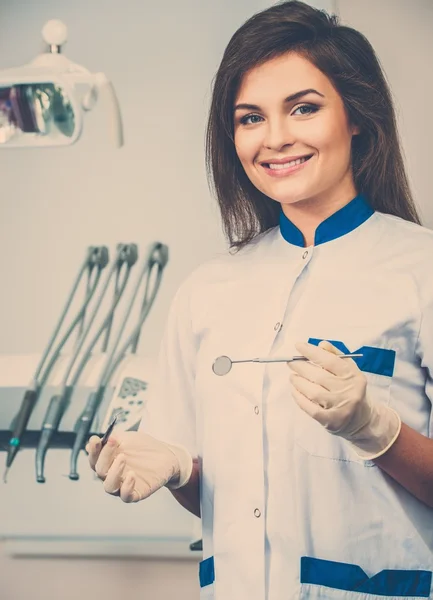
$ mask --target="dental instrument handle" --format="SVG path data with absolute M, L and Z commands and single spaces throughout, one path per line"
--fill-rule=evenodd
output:
M 44 468 L 45 457 L 53 436 L 58 429 L 62 417 L 65 411 L 65 407 L 68 405 L 73 388 L 67 388 L 63 394 L 57 395 L 52 397 L 41 429 L 41 434 L 38 445 L 35 458 L 36 474 L 37 483 L 45 483 Z
M 63 336 L 57 347 L 56 351 L 51 358 L 47 368 L 40 383 L 41 386 L 45 385 L 49 375 L 55 363 L 57 362 L 60 352 L 66 344 L 75 328 L 80 322 L 86 308 L 90 303 L 99 283 L 102 271 L 108 263 L 108 250 L 105 246 L 98 248 L 94 248 L 95 251 L 99 251 L 100 253 L 97 257 L 97 259 L 100 263 L 94 282 L 89 294 L 87 294 L 83 304 L 72 323 Z M 83 336 L 82 335 L 73 355 L 77 356 L 84 341 Z M 63 385 L 66 385 L 68 374 L 63 381 Z M 90 326 L 88 323 L 87 330 Z
M 267 358 L 265 357 L 252 359 L 252 362 L 265 363 L 284 362 L 288 362 L 296 360 L 301 360 L 305 361 L 309 360 L 306 357 L 302 356 L 294 356 L 292 357 L 277 357 Z
M 90 394 L 89 399 L 84 410 L 80 416 L 76 426 L 76 434 L 70 460 L 70 471 L 69 478 L 75 481 L 79 479 L 79 476 L 77 470 L 78 457 L 81 450 L 85 445 L 94 417 L 103 397 L 105 391 L 105 387 L 101 387 L 97 391 Z
M 251 362 L 268 363 L 281 362 L 304 361 L 309 361 L 311 360 L 304 356 L 294 356 L 290 357 L 281 357 L 265 358 L 267 357 L 251 359 Z M 357 353 L 355 354 L 346 354 L 338 355 L 339 358 L 347 358 L 362 357 L 364 354 Z M 243 361 L 232 361 L 233 363 L 238 362 L 245 362 Z
M 7 474 L 11 466 L 20 447 L 22 435 L 25 431 L 36 402 L 38 394 L 38 391 L 35 385 L 35 389 L 28 389 L 26 392 L 22 402 L 13 428 L 12 435 L 9 441 L 6 463 L 6 470 L 4 474 L 4 480 L 6 483 Z
M 81 374 L 90 358 L 91 352 L 103 333 L 110 324 L 119 303 L 123 294 L 129 279 L 130 271 L 137 261 L 138 257 L 138 249 L 136 244 L 119 244 L 116 257 L 102 292 L 94 309 L 87 328 L 89 329 L 95 318 L 100 305 L 107 290 L 112 276 L 116 273 L 116 286 L 117 284 L 117 276 L 122 268 L 126 266 L 126 272 L 121 285 L 114 297 L 113 303 L 108 312 L 102 324 L 88 346 L 76 370 L 71 382 L 72 387 L 77 385 Z
M 6 470 L 4 474 L 4 481 L 6 481 L 7 474 L 18 452 L 21 442 L 21 438 L 25 431 L 41 391 L 51 372 L 58 358 L 59 353 L 62 346 L 60 344 L 43 372 L 43 368 L 47 360 L 70 307 L 74 298 L 81 280 L 91 259 L 94 252 L 94 247 L 90 246 L 87 250 L 85 259 L 80 269 L 71 291 L 67 302 L 41 359 L 37 367 L 32 381 L 24 396 L 14 423 L 12 434 L 8 446 L 8 452 L 6 462 Z
M 291 357 L 271 357 L 273 358 L 265 357 L 259 357 L 250 359 L 232 360 L 231 361 L 232 364 L 239 363 L 253 362 L 254 363 L 268 363 L 287 362 L 296 361 L 294 360 L 308 361 L 309 359 L 303 356 L 293 356 Z
M 162 258 L 158 261 L 157 259 L 151 266 L 149 263 L 149 274 L 152 267 L 156 265 L 159 267 L 157 278 L 150 301 L 145 298 L 139 317 L 138 323 L 119 351 L 116 358 L 111 361 L 110 371 L 106 380 L 104 380 L 107 385 L 112 375 L 126 354 L 127 350 L 131 347 L 134 354 L 136 352 L 139 338 L 142 327 L 152 307 L 161 283 L 162 273 L 168 260 L 168 256 L 166 247 L 163 247 L 164 250 Z
M 76 293 L 83 276 L 91 261 L 94 250 L 94 246 L 89 246 L 86 251 L 85 259 L 74 282 L 66 304 L 53 332 L 51 336 L 48 344 L 39 363 L 34 376 L 35 381 L 38 382 L 49 354 L 55 342 L 63 324 L 70 306 L 71 306 Z M 48 371 L 46 367 L 45 372 Z
M 69 405 L 73 390 L 73 387 L 67 385 L 67 381 L 92 324 L 94 316 L 92 316 L 89 322 L 79 336 L 75 349 L 70 360 L 62 381 L 60 394 L 52 398 L 44 417 L 39 441 L 36 450 L 35 464 L 37 482 L 41 483 L 45 483 L 44 470 L 44 466 L 46 454 L 51 440 L 58 429 L 61 420 Z M 58 347 L 57 351 L 59 352 L 77 326 L 83 323 L 85 312 L 97 288 L 101 275 L 102 270 L 106 267 L 109 261 L 108 247 L 102 246 L 100 247 L 94 247 L 90 259 L 89 266 L 97 268 L 97 272 L 92 285 L 88 284 L 84 302 L 76 318 Z
M 106 328 L 109 327 L 115 311 L 126 287 L 129 277 L 130 271 L 137 261 L 138 257 L 138 248 L 136 244 L 118 244 L 118 254 L 115 260 L 115 265 L 119 266 L 119 271 L 124 265 L 126 268 L 126 273 L 120 287 L 114 297 L 114 302 L 101 326 L 85 352 L 81 361 L 77 368 L 71 383 L 72 389 L 77 385 L 80 376 L 90 357 L 90 353 L 93 348 Z M 70 462 L 71 467 L 69 476 L 71 480 L 78 480 L 79 476 L 77 472 L 78 455 L 83 447 L 96 413 L 103 397 L 105 386 L 101 383 L 101 379 L 96 391 L 91 394 L 85 407 L 76 424 L 75 431 L 76 435 L 71 453 Z
M 85 308 L 82 312 L 81 317 L 79 324 L 77 333 L 76 344 L 78 344 L 81 337 L 83 333 L 86 317 L 86 311 Z M 94 266 L 93 264 L 89 264 L 87 269 L 88 277 L 86 289 L 86 296 L 88 296 L 91 290 L 92 274 Z
M 143 277 L 150 272 L 153 265 L 157 263 L 160 269 L 164 268 L 168 260 L 168 248 L 159 242 L 152 245 L 144 262 L 144 269 L 138 278 L 130 302 L 107 360 L 103 371 L 99 379 L 97 391 L 90 395 L 85 408 L 76 425 L 76 436 L 71 456 L 69 476 L 71 480 L 78 480 L 77 465 L 79 453 L 84 445 L 95 416 L 103 400 L 105 392 L 110 380 L 129 346 L 135 343 L 139 330 L 148 314 L 160 284 L 160 274 L 150 303 L 145 301 L 140 314 L 139 324 L 116 355 L 121 336 L 124 330 Z M 153 257 L 156 252 L 159 256 L 157 258 Z

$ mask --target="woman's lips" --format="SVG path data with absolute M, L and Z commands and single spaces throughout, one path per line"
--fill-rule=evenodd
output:
M 308 164 L 312 157 L 311 155 L 307 160 L 296 165 L 285 168 L 271 169 L 268 165 L 264 163 L 261 165 L 266 173 L 268 175 L 275 178 L 279 178 L 284 177 L 291 174 L 299 171 Z

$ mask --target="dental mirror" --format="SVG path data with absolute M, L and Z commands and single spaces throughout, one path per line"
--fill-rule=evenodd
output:
M 232 362 L 230 358 L 226 356 L 220 356 L 215 360 L 213 364 L 212 369 L 215 374 L 219 376 L 223 376 L 229 373 L 232 367 Z
M 238 363 L 254 362 L 263 363 L 290 362 L 301 360 L 301 361 L 312 362 L 304 356 L 278 357 L 264 357 L 240 360 L 232 360 L 227 356 L 223 355 L 217 358 L 216 358 L 212 366 L 212 369 L 215 374 L 219 376 L 224 376 L 230 372 L 233 364 Z M 348 354 L 340 355 L 339 358 L 348 358 L 361 357 L 364 355 L 357 353 L 359 354 Z

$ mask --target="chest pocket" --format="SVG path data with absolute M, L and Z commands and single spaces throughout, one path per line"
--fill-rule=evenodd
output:
M 368 346 L 363 345 L 359 348 L 350 350 L 343 342 L 336 340 L 327 340 L 342 352 L 346 354 L 352 353 L 357 354 L 362 354 L 362 356 L 353 358 L 359 369 L 366 374 L 392 378 L 394 372 L 396 352 L 393 349 Z M 309 338 L 308 343 L 318 346 L 320 342 L 325 340 L 317 338 Z M 381 377 L 377 382 L 384 382 Z M 371 380 L 376 382 L 376 379 Z
M 358 368 L 364 373 L 367 381 L 367 391 L 372 401 L 386 405 L 390 404 L 392 378 L 394 373 L 396 354 L 395 349 L 363 345 L 359 348 L 347 347 L 345 343 L 339 340 L 327 339 L 332 344 L 345 354 L 353 353 L 362 354 L 362 357 L 357 357 L 353 359 L 357 364 Z M 347 442 L 338 436 L 330 434 L 325 428 L 296 406 L 294 415 L 295 429 L 295 443 L 310 454 L 316 457 L 348 462 L 357 462 L 369 466 L 374 466 L 373 461 L 365 461 L 359 458 Z M 319 345 L 323 338 L 309 338 L 308 342 L 315 345 Z

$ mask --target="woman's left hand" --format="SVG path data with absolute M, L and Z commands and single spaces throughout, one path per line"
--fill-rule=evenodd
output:
M 397 413 L 386 405 L 372 402 L 368 394 L 366 377 L 351 358 L 340 359 L 342 353 L 328 341 L 323 341 L 317 346 L 307 343 L 296 343 L 297 351 L 312 362 L 296 361 L 287 364 L 292 372 L 290 379 L 293 387 L 292 391 L 293 397 L 301 409 L 317 421 L 331 433 L 344 438 L 352 443 L 358 455 L 365 459 L 376 458 L 385 452 L 394 442 L 400 432 L 401 422 Z

